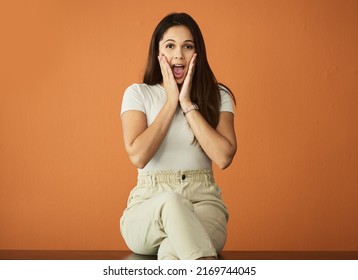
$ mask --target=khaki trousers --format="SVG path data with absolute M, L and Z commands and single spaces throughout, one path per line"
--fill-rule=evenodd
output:
M 226 228 L 228 217 L 227 209 L 221 198 L 221 191 L 214 181 L 212 170 L 189 171 L 173 171 L 150 172 L 145 175 L 138 175 L 138 185 L 131 191 L 126 209 L 121 217 L 120 224 L 121 233 L 128 247 L 137 254 L 150 255 L 158 254 L 158 259 L 195 259 L 208 256 L 217 256 L 224 246 L 226 239 Z

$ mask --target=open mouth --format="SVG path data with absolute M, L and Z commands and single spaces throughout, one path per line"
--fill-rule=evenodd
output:
M 172 66 L 173 72 L 175 78 L 179 79 L 183 77 L 185 70 L 184 72 L 185 68 L 184 65 L 176 64 Z

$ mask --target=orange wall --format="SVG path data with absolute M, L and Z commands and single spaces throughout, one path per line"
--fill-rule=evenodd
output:
M 136 169 L 131 165 L 123 148 L 119 111 L 123 92 L 131 83 L 140 82 L 144 70 L 150 37 L 155 26 L 164 15 L 174 11 L 186 11 L 194 17 L 202 28 L 211 65 L 219 80 L 231 87 L 237 97 L 236 128 L 239 146 L 237 157 L 230 168 L 216 173 L 231 214 L 226 250 L 358 250 L 358 109 L 358 1 L 300 1 L 239 1 L 235 0 L 201 1 L 68 0 L 35 1 L 2 1 L 0 9 L 1 46 L 0 87 L 0 249 L 126 249 L 119 232 L 118 222 L 129 192 L 136 182 Z

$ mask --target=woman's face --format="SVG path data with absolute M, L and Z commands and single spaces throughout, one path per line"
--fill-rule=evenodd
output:
M 195 47 L 193 37 L 190 31 L 186 26 L 182 25 L 178 25 L 170 28 L 165 32 L 162 39 L 159 43 L 159 53 L 164 55 L 172 69 L 174 77 L 177 83 L 178 84 L 182 84 L 187 74 L 190 62 L 195 52 Z

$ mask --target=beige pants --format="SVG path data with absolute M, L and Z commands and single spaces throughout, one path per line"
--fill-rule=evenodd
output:
M 146 175 L 138 175 L 138 185 L 131 191 L 128 201 L 128 205 L 121 218 L 120 224 L 122 235 L 128 247 L 134 252 L 139 254 L 150 255 L 158 254 L 158 259 L 195 259 L 206 256 L 217 256 L 224 246 L 226 239 L 226 228 L 228 216 L 227 209 L 221 198 L 221 191 L 215 183 L 211 169 L 198 171 L 175 171 L 150 172 Z

